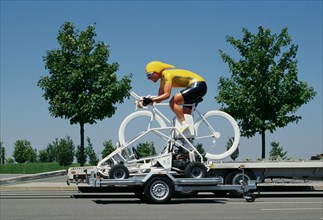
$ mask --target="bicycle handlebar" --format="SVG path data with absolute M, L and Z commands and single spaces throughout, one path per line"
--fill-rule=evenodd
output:
M 130 94 L 132 96 L 137 100 L 140 100 L 138 99 L 142 98 L 133 91 L 131 91 Z
M 136 100 L 135 104 L 137 105 L 138 101 L 144 96 L 140 96 L 133 91 L 132 92 L 131 90 L 130 95 L 133 96 Z M 157 105 L 167 105 L 167 106 L 170 104 L 166 103 L 161 103 L 163 102 L 158 103 L 154 102 L 153 104 L 154 106 Z M 157 96 L 153 96 L 149 95 L 148 97 L 155 97 Z
M 144 96 L 140 96 L 133 91 L 131 91 L 130 94 L 132 96 L 136 99 L 136 103 L 135 101 L 136 107 L 137 105 L 139 100 L 143 97 L 144 97 Z M 153 104 L 151 105 L 155 106 L 157 105 L 162 106 L 166 106 L 170 105 L 167 103 L 159 102 L 159 103 L 153 102 Z M 182 104 L 182 106 L 190 106 L 195 107 L 195 104 Z M 148 95 L 148 96 L 145 97 L 157 97 L 155 96 Z M 145 108 L 147 108 L 147 106 L 142 107 Z

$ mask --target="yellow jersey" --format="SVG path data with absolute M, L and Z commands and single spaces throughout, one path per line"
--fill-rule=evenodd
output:
M 162 73 L 161 82 L 161 86 L 163 86 L 166 84 L 170 84 L 173 86 L 171 87 L 180 88 L 185 88 L 192 84 L 192 83 L 199 82 L 203 82 L 205 81 L 202 77 L 195 73 L 187 70 L 179 69 L 170 69 L 168 70 L 164 70 Z

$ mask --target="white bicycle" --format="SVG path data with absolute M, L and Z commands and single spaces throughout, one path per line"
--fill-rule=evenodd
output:
M 183 134 L 179 134 L 179 129 L 176 129 L 179 125 L 178 121 L 174 118 L 173 120 L 168 119 L 158 108 L 161 106 L 168 106 L 168 103 L 155 103 L 142 110 L 133 112 L 124 119 L 120 126 L 118 134 L 120 147 L 127 145 L 139 136 L 148 130 L 163 131 L 161 130 L 167 131 L 167 128 L 172 128 L 169 135 L 176 140 L 181 140 L 185 146 L 185 141 L 189 140 L 189 145 L 193 145 L 193 141 L 198 144 L 201 144 L 206 151 L 205 157 L 210 160 L 221 160 L 231 155 L 238 147 L 240 139 L 240 130 L 234 118 L 227 113 L 222 111 L 216 110 L 209 111 L 202 115 L 197 108 L 193 104 L 192 109 L 192 115 L 185 115 L 186 121 L 190 124 L 190 128 L 186 130 Z M 136 104 L 142 97 L 131 91 L 131 95 L 136 99 Z
M 218 160 L 223 159 L 229 156 L 237 149 L 240 138 L 240 133 L 239 128 L 235 120 L 228 114 L 224 112 L 216 110 L 201 114 L 196 107 L 192 105 L 192 115 L 185 115 L 186 122 L 190 125 L 188 129 L 181 133 L 179 128 L 180 124 L 176 119 L 170 120 L 157 108 L 169 105 L 165 103 L 155 103 L 148 108 L 138 111 L 133 112 L 124 119 L 120 125 L 118 134 L 119 142 L 119 146 L 111 153 L 100 161 L 97 166 L 98 174 L 113 179 L 125 179 L 137 175 L 145 175 L 153 169 L 163 169 L 173 174 L 184 175 L 185 177 L 202 178 L 206 176 L 207 168 L 203 156 L 209 160 Z M 163 149 L 159 154 L 147 157 L 140 157 L 136 148 L 143 143 L 147 143 L 149 137 L 154 145 Z M 194 145 L 194 142 L 200 144 L 205 148 L 207 153 L 203 155 L 198 151 L 198 145 Z M 131 95 L 136 99 L 136 106 L 141 97 L 131 91 Z M 193 120 L 196 115 L 198 120 Z

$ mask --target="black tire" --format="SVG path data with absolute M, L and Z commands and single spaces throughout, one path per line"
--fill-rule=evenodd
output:
M 147 201 L 146 197 L 145 196 L 142 188 L 138 188 L 140 189 L 136 189 L 134 192 L 135 196 L 141 200 L 141 201 L 146 203 Z
M 232 185 L 240 185 L 240 181 L 243 180 L 246 182 L 249 180 L 254 180 L 255 178 L 254 174 L 253 173 L 249 171 L 245 171 L 244 174 L 244 178 L 242 171 L 233 171 L 226 176 L 225 180 L 225 184 Z M 240 198 L 244 196 L 244 194 L 248 192 L 252 192 L 252 190 L 251 190 L 244 192 L 242 191 L 244 190 L 229 190 L 229 196 L 233 198 Z
M 203 163 L 199 162 L 190 162 L 185 168 L 184 173 L 185 177 L 190 178 L 203 178 L 205 177 L 207 173 L 207 169 Z
M 147 184 L 144 188 L 144 194 L 146 198 L 148 203 L 160 204 L 169 202 L 173 193 L 173 185 L 171 181 L 168 178 L 164 177 L 153 177 Z
M 228 191 L 226 190 L 216 190 L 218 191 L 213 191 L 214 195 L 218 197 L 223 197 L 227 195 Z
M 244 197 L 247 202 L 254 202 L 255 200 L 255 195 L 252 193 L 249 192 L 247 193 L 246 194 Z
M 198 192 L 197 191 L 193 191 L 189 190 L 187 191 L 174 191 L 174 197 L 179 198 L 193 198 L 197 196 Z
M 109 171 L 109 178 L 112 179 L 125 179 L 129 178 L 129 170 L 125 166 L 121 164 L 116 164 L 118 165 L 114 165 Z

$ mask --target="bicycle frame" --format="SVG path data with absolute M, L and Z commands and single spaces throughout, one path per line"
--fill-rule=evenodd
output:
M 195 161 L 195 153 L 199 157 L 201 162 L 203 161 L 203 157 L 192 144 L 190 140 L 189 140 L 176 128 L 172 125 L 172 121 L 167 118 L 156 106 L 164 106 L 169 105 L 166 103 L 154 103 L 149 111 L 151 111 L 153 115 L 151 119 L 150 123 L 156 119 L 156 115 L 159 115 L 162 119 L 166 121 L 169 126 L 162 128 L 150 128 L 150 125 L 145 132 L 140 134 L 136 137 L 124 145 L 118 146 L 116 150 L 104 158 L 98 163 L 97 168 L 102 169 L 108 169 L 108 165 L 103 165 L 108 161 L 112 161 L 113 164 L 121 163 L 128 164 L 133 164 L 144 161 L 149 160 L 161 158 L 165 156 L 167 157 L 170 152 L 170 148 L 174 145 L 181 147 L 189 152 L 189 156 L 191 161 Z M 151 132 L 162 138 L 164 140 L 169 143 L 173 143 L 165 147 L 165 148 L 160 155 L 154 157 L 150 157 L 142 159 L 135 159 L 127 160 L 122 154 L 122 152 L 134 143 L 146 135 Z M 161 132 L 165 130 L 170 130 L 172 134 L 173 132 L 177 131 L 182 140 L 186 142 L 192 150 L 189 149 L 173 137 L 168 136 Z M 131 92 L 131 95 L 138 101 L 141 97 L 137 95 L 133 92 Z M 196 108 L 192 104 L 193 108 L 192 111 Z M 163 168 L 172 168 L 167 166 Z M 147 110 L 149 108 L 143 108 Z M 157 161 L 160 162 L 160 160 Z
M 170 171 L 175 168 L 172 165 L 172 154 L 175 147 L 180 147 L 189 152 L 189 161 L 192 162 L 196 160 L 196 156 L 200 157 L 200 162 L 203 162 L 203 157 L 192 144 L 192 140 L 196 140 L 204 138 L 213 138 L 214 141 L 220 137 L 220 133 L 215 131 L 206 118 L 212 116 L 219 116 L 224 117 L 230 121 L 231 125 L 234 124 L 235 138 L 238 134 L 238 139 L 231 149 L 226 151 L 225 154 L 221 154 L 217 155 L 206 153 L 205 157 L 209 159 L 221 159 L 233 153 L 237 147 L 240 137 L 239 129 L 232 117 L 226 113 L 218 111 L 210 111 L 203 115 L 198 110 L 194 103 L 186 106 L 192 106 L 192 118 L 195 112 L 199 116 L 198 120 L 193 120 L 194 135 L 196 134 L 200 124 L 203 122 L 208 128 L 211 134 L 206 136 L 201 136 L 195 139 L 195 135 L 191 140 L 184 135 L 183 135 L 175 125 L 175 120 L 168 119 L 158 108 L 158 106 L 168 106 L 168 103 L 154 103 L 149 107 L 143 107 L 143 110 L 134 112 L 127 116 L 120 125 L 119 132 L 119 144 L 116 150 L 99 162 L 97 166 L 98 170 L 107 170 L 113 165 L 120 163 L 126 164 L 128 167 L 130 172 L 141 172 L 142 169 L 151 169 L 153 163 L 159 162 L 164 168 Z M 158 156 L 136 159 L 134 153 L 131 154 L 130 146 L 149 133 L 151 133 L 156 135 L 167 143 L 167 144 L 163 151 Z M 127 124 L 137 117 L 145 116 L 151 117 L 150 118 L 147 129 L 133 138 L 134 139 L 125 142 L 124 135 L 124 130 Z M 136 106 L 138 106 L 138 102 L 142 97 L 133 92 L 129 93 L 136 99 Z M 150 127 L 154 121 L 158 121 L 161 127 Z M 165 135 L 162 131 L 170 131 L 170 135 Z M 123 136 L 123 140 L 120 135 L 120 129 Z M 183 146 L 187 143 L 188 146 Z M 125 153 L 127 157 L 122 154 Z M 166 120 L 167 126 L 165 123 Z
M 198 120 L 194 120 L 197 121 L 198 121 L 202 120 L 208 127 L 212 133 L 212 135 L 198 137 L 196 140 L 201 139 L 208 137 L 210 137 L 219 138 L 220 134 L 213 129 L 213 128 L 203 115 L 200 112 L 195 104 L 184 104 L 181 106 L 188 106 L 192 107 L 191 115 L 193 116 L 194 112 L 196 112 L 199 117 Z M 168 123 L 169 125 L 172 124 L 171 120 L 168 119 L 157 107 L 158 106 L 169 106 L 169 104 L 165 103 L 153 103 L 152 106 L 152 110 L 148 110 L 150 109 L 148 107 L 144 107 L 145 109 L 150 111 L 153 113 L 153 117 L 152 120 L 154 120 L 156 116 L 157 115 L 158 115 Z M 138 100 L 140 100 L 141 96 L 137 95 L 136 93 L 132 91 L 130 94 L 136 99 L 136 107 L 137 105 Z M 137 106 L 136 109 L 137 111 Z

